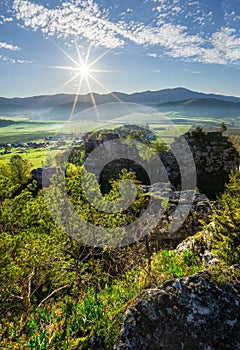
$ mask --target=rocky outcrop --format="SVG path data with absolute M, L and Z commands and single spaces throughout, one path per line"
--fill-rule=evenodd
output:
M 159 155 L 163 165 L 162 173 L 154 174 L 154 169 L 150 170 L 158 180 L 162 182 L 165 177 L 167 183 L 168 179 L 178 190 L 188 189 L 188 182 L 191 190 L 192 188 L 191 182 L 196 179 L 196 183 L 201 193 L 205 193 L 210 198 L 215 198 L 216 193 L 222 192 L 231 170 L 235 170 L 240 164 L 240 158 L 238 153 L 228 137 L 224 136 L 221 132 L 203 132 L 201 128 L 197 128 L 177 138 L 171 145 L 171 151 L 162 151 Z M 110 145 L 107 141 L 120 140 L 123 135 L 120 136 L 114 133 L 99 133 L 99 139 L 93 138 L 88 135 L 85 138 L 85 154 L 87 158 L 96 147 L 103 145 L 105 149 L 102 155 L 111 154 L 113 160 L 102 170 L 100 178 L 101 187 L 104 188 L 104 184 L 108 183 L 109 179 L 119 176 L 121 169 L 125 168 L 136 173 L 137 179 L 146 185 L 150 184 L 148 176 L 145 170 L 149 168 L 149 164 L 145 167 L 131 161 L 131 155 L 138 154 L 138 150 L 136 146 L 126 147 L 127 151 L 121 150 L 118 143 L 111 142 Z M 185 186 L 182 186 L 182 176 L 184 171 Z M 195 163 L 196 170 L 192 165 Z M 187 178 L 192 181 L 186 181 Z M 95 168 L 93 163 L 92 168 Z
M 39 188 L 42 188 L 44 183 L 45 188 L 51 185 L 51 178 L 57 173 L 57 169 L 54 167 L 46 167 L 44 168 L 39 168 L 33 169 L 31 173 L 32 179 L 37 181 L 37 184 Z
M 204 229 L 196 234 L 196 235 L 189 237 L 184 240 L 176 247 L 175 251 L 177 254 L 181 254 L 185 251 L 192 251 L 192 252 L 200 257 L 205 267 L 208 267 L 212 265 L 216 265 L 220 263 L 220 260 L 215 256 L 214 255 L 212 251 L 212 244 L 213 236 L 211 231 L 211 227 L 215 225 L 214 222 L 211 222 L 207 225 L 205 225 Z
M 151 186 L 147 186 L 143 187 L 145 191 L 153 195 L 155 199 L 159 199 L 160 202 L 163 198 L 168 199 L 167 207 L 162 217 L 159 217 L 159 223 L 152 231 L 149 236 L 149 241 L 155 243 L 163 241 L 169 241 L 173 247 L 186 238 L 193 235 L 200 230 L 201 221 L 208 222 L 209 220 L 209 216 L 212 212 L 211 205 L 217 205 L 219 202 L 210 202 L 206 195 L 193 191 L 175 191 L 173 187 L 168 184 L 158 183 Z
M 116 350 L 178 350 L 182 349 L 189 350 L 213 350 L 230 349 L 235 350 L 240 349 L 240 281 L 223 285 L 218 283 L 214 280 L 209 272 L 202 271 L 190 277 L 166 282 L 160 288 L 144 290 L 137 298 L 133 306 L 129 306 L 125 314 L 123 327 L 113 349 Z
M 240 161 L 239 155 L 232 143 L 230 142 L 228 137 L 223 136 L 221 132 L 202 132 L 201 130 L 197 132 L 195 131 L 189 132 L 175 140 L 175 141 L 171 146 L 172 152 L 161 152 L 161 159 L 167 171 L 169 179 L 176 188 L 181 188 L 181 176 L 178 164 L 174 155 L 174 153 L 178 153 L 181 162 L 181 157 L 182 139 L 184 138 L 188 144 L 194 159 L 196 168 L 197 182 L 197 187 L 199 188 L 200 192 L 205 194 L 210 198 L 215 198 L 216 193 L 223 192 L 225 183 L 228 181 L 228 177 L 231 170 L 235 170 L 239 165 Z

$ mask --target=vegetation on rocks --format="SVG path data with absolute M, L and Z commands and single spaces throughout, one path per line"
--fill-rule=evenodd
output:
M 167 280 L 188 276 L 204 268 L 200 246 L 203 241 L 199 240 L 198 250 L 185 249 L 181 253 L 168 249 L 160 250 L 154 253 L 149 252 L 148 237 L 127 247 L 115 248 L 105 247 L 101 248 L 84 246 L 73 239 L 56 226 L 49 212 L 42 190 L 38 188 L 35 182 L 29 181 L 30 171 L 29 164 L 17 156 L 8 163 L 0 161 L 0 293 L 1 303 L 0 344 L 2 349 L 67 349 L 112 349 L 121 327 L 124 312 L 129 305 L 133 305 L 136 297 L 143 289 L 157 287 Z M 212 252 L 220 261 L 221 269 L 218 265 L 211 267 L 218 278 L 222 275 L 222 266 L 226 269 L 231 265 L 239 263 L 240 253 L 239 237 L 240 217 L 240 172 L 233 172 L 230 177 L 230 181 L 220 199 L 222 205 L 220 209 L 214 208 L 211 216 L 210 241 Z M 81 188 L 80 166 L 69 165 L 67 169 L 66 186 L 69 197 L 78 213 L 88 219 L 105 227 L 123 225 L 133 221 L 138 217 L 146 204 L 149 195 L 139 192 L 136 201 L 125 211 L 115 214 L 99 214 L 87 201 Z M 105 195 L 107 199 L 114 202 L 119 196 L 119 180 L 113 180 L 109 194 Z M 134 179 L 134 174 L 123 172 L 121 177 Z M 240 269 L 236 268 L 231 278 L 239 273 Z M 89 182 L 93 180 L 89 174 Z

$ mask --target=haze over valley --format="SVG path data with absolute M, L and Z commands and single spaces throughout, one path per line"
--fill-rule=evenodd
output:
M 94 98 L 96 105 L 100 105 L 114 103 L 132 103 L 144 105 L 152 108 L 157 111 L 164 113 L 171 119 L 182 118 L 185 122 L 194 123 L 194 119 L 198 117 L 200 123 L 205 123 L 207 118 L 218 123 L 219 119 L 222 119 L 230 125 L 238 125 L 240 116 L 240 98 L 238 97 L 214 94 L 207 94 L 193 91 L 183 88 L 174 88 L 172 89 L 165 89 L 157 91 L 148 91 L 130 94 L 115 92 L 108 94 L 92 94 L 78 95 L 76 104 L 74 110 L 74 114 L 81 118 L 80 112 L 84 110 L 92 107 L 92 96 Z M 35 120 L 69 120 L 76 95 L 70 94 L 58 94 L 56 95 L 47 95 L 22 98 L 0 98 L 0 116 L 17 117 L 21 116 Z M 89 115 L 89 119 L 94 120 L 96 117 Z M 115 119 L 106 115 L 106 119 Z

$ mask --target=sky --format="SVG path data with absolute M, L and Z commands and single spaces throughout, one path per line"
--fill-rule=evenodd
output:
M 240 0 L 146 0 L 142 1 L 136 0 L 66 0 L 62 1 L 24 0 L 0 0 L 0 97 L 22 97 L 47 94 L 68 93 L 87 93 L 91 91 L 103 94 L 115 91 L 128 93 L 177 87 L 184 87 L 195 91 L 240 96 Z

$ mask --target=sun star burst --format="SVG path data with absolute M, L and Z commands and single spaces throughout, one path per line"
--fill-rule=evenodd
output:
M 85 57 L 81 54 L 80 49 L 76 41 L 75 45 L 78 58 L 77 60 L 72 56 L 60 47 L 55 44 L 58 49 L 71 61 L 73 65 L 69 66 L 54 66 L 54 68 L 60 69 L 68 71 L 71 71 L 75 73 L 73 77 L 72 77 L 59 88 L 61 89 L 76 79 L 78 79 L 78 84 L 76 93 L 71 113 L 70 119 L 73 117 L 81 90 L 83 82 L 85 82 L 88 88 L 88 91 L 91 97 L 92 104 L 95 109 L 98 117 L 99 115 L 97 106 L 92 90 L 90 81 L 92 81 L 96 83 L 103 89 L 108 92 L 110 91 L 93 75 L 96 73 L 107 73 L 112 71 L 106 70 L 101 70 L 94 67 L 110 50 L 106 51 L 93 60 L 90 59 L 91 55 L 91 44 L 88 48 L 87 53 Z M 113 94 L 112 95 L 120 102 L 121 102 L 119 98 Z

